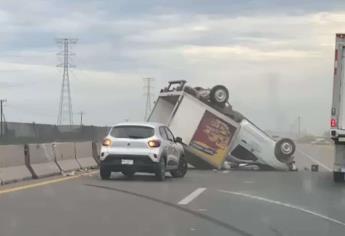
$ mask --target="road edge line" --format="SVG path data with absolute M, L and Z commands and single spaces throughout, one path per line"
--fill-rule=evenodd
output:
M 6 189 L 0 190 L 0 195 L 2 195 L 8 193 L 15 192 L 27 189 L 43 186 L 51 184 L 65 181 L 78 178 L 83 176 L 88 175 L 96 174 L 99 171 L 92 171 L 94 172 L 83 173 L 78 175 L 65 177 L 55 179 L 51 180 L 48 180 L 36 183 L 23 185 Z
M 334 171 L 332 169 L 321 162 L 313 158 L 313 157 L 301 150 L 298 150 L 296 151 L 302 154 L 306 157 L 313 162 L 318 164 L 318 165 L 322 166 L 322 167 L 330 172 Z
M 315 212 L 311 210 L 306 209 L 302 207 L 287 203 L 282 202 L 255 195 L 248 194 L 246 193 L 229 191 L 225 190 L 218 190 L 218 192 L 226 193 L 228 194 L 235 195 L 252 199 L 262 201 L 268 203 L 273 204 L 292 209 L 300 211 L 311 215 L 316 216 L 323 219 L 340 225 L 345 227 L 345 222 L 343 222 L 334 218 L 324 215 L 320 213 Z

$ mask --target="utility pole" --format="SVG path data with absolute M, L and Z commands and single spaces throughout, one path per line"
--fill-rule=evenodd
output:
M 301 116 L 298 116 L 298 121 L 297 119 L 298 124 L 297 122 L 298 130 L 298 138 L 301 138 Z
M 152 108 L 152 95 L 153 97 L 152 90 L 152 83 L 154 79 L 152 78 L 145 78 L 143 79 L 145 84 L 144 86 L 145 92 L 144 94 L 146 97 L 145 113 L 144 117 L 145 121 L 147 120 Z
M 80 126 L 83 126 L 83 115 L 85 114 L 82 110 L 80 113 L 79 111 L 80 117 Z
M 4 119 L 3 110 L 3 104 L 8 101 L 5 99 L 0 99 L 0 117 L 1 115 L 0 122 L 0 134 L 2 137 L 4 133 L 3 122 L 4 124 L 3 120 L 4 121 L 3 117 Z
M 60 96 L 59 107 L 59 111 L 57 121 L 57 125 L 67 124 L 71 126 L 72 124 L 73 126 L 73 117 L 72 104 L 70 84 L 69 75 L 69 68 L 73 67 L 75 67 L 69 63 L 70 59 L 74 54 L 70 52 L 70 46 L 71 44 L 75 44 L 77 43 L 77 39 L 64 38 L 60 39 L 57 39 L 57 44 L 64 46 L 63 47 L 63 51 L 57 55 L 63 55 L 63 63 L 56 66 L 63 68 L 63 72 L 61 89 Z

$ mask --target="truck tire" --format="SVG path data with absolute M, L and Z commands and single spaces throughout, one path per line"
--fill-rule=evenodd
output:
M 184 177 L 187 172 L 188 168 L 188 166 L 187 162 L 184 157 L 181 157 L 179 162 L 178 169 L 174 170 L 170 172 L 173 177 L 176 178 L 180 178 Z
M 159 164 L 159 165 L 156 172 L 156 178 L 160 181 L 165 181 L 166 168 L 165 159 L 163 158 L 161 158 Z
M 288 163 L 292 161 L 293 159 L 293 155 L 296 149 L 295 143 L 290 139 L 288 138 L 283 138 L 276 143 L 275 148 L 275 155 L 278 160 L 284 163 Z
M 340 172 L 333 172 L 333 179 L 335 183 L 344 182 L 344 173 Z
M 222 106 L 228 101 L 229 97 L 229 92 L 227 88 L 225 86 L 221 85 L 217 85 L 213 87 L 210 92 L 210 101 L 215 104 L 221 105 Z
M 100 176 L 102 180 L 106 180 L 110 179 L 111 172 L 108 168 L 104 167 L 101 166 L 100 169 Z

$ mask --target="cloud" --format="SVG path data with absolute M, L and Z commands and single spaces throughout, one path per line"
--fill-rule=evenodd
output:
M 191 85 L 212 86 L 218 83 L 229 86 L 233 105 L 265 129 L 287 130 L 298 115 L 303 115 L 307 130 L 317 133 L 327 129 L 331 93 L 334 44 L 334 34 L 344 30 L 343 23 L 345 14 L 343 1 L 326 2 L 322 1 L 273 1 L 269 0 L 245 2 L 241 1 L 197 1 L 161 1 L 155 0 L 134 2 L 122 1 L 50 1 L 33 0 L 28 4 L 21 4 L 17 1 L 4 0 L 0 12 L 0 48 L 3 52 L 0 56 L 0 84 L 6 86 L 0 89 L 2 96 L 8 98 L 8 119 L 15 120 L 55 123 L 61 80 L 61 70 L 54 65 L 59 63 L 56 54 L 60 49 L 54 44 L 57 37 L 78 37 L 80 42 L 72 48 L 76 55 L 71 61 L 78 66 L 70 73 L 71 79 L 73 106 L 76 111 L 83 110 L 87 113 L 85 120 L 91 124 L 111 124 L 124 119 L 141 120 L 144 111 L 142 78 L 148 76 L 155 77 L 155 94 L 168 80 L 187 79 Z
M 191 56 L 200 58 L 201 57 L 206 57 L 210 59 L 215 58 L 230 57 L 234 57 L 241 58 L 247 60 L 259 60 L 288 59 L 303 58 L 318 57 L 322 56 L 319 53 L 307 51 L 297 50 L 276 50 L 268 51 L 258 50 L 254 48 L 245 47 L 239 46 L 230 47 L 220 46 L 192 46 L 184 49 L 183 52 L 187 56 Z

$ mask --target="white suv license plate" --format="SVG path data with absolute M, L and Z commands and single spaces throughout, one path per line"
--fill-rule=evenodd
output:
M 133 165 L 134 164 L 134 160 L 122 159 L 121 160 L 121 164 L 124 165 Z

